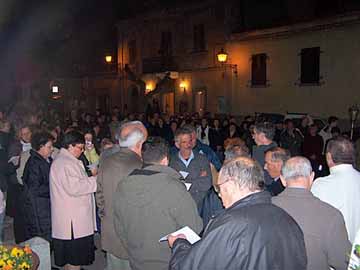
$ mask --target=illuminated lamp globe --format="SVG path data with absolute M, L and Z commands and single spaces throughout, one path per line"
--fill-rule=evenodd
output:
M 112 61 L 112 56 L 111 55 L 107 55 L 106 54 L 105 59 L 107 63 L 111 63 Z
M 225 63 L 227 60 L 228 54 L 224 51 L 223 47 L 220 52 L 217 54 L 217 58 L 220 63 Z

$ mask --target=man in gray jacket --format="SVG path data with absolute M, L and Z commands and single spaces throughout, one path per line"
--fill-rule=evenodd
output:
M 198 233 L 202 230 L 202 222 L 197 212 L 196 205 L 194 201 L 186 190 L 185 186 L 180 180 L 181 175 L 168 166 L 168 155 L 169 149 L 167 143 L 162 138 L 154 137 L 143 145 L 142 155 L 145 166 L 143 169 L 136 169 L 129 176 L 119 183 L 114 198 L 114 226 L 118 236 L 125 247 L 128 251 L 131 269 L 134 270 L 155 270 L 168 269 L 171 252 L 166 241 L 164 242 L 159 242 L 160 237 L 173 232 L 185 226 L 188 226 Z
M 189 190 L 191 195 L 195 201 L 199 210 L 202 208 L 202 204 L 207 192 L 212 186 L 212 178 L 210 166 L 210 163 L 205 155 L 193 150 L 194 145 L 192 143 L 192 139 L 191 135 L 192 131 L 186 128 L 179 128 L 175 134 L 175 144 L 179 151 L 174 153 L 171 157 L 169 166 L 179 172 L 185 180 L 185 182 L 192 184 Z
M 303 231 L 308 261 L 307 270 L 328 270 L 330 267 L 337 270 L 343 270 L 347 269 L 348 254 L 350 254 L 351 246 L 348 239 L 344 220 L 340 211 L 315 197 L 310 191 L 314 176 L 310 162 L 305 157 L 295 157 L 288 160 L 282 167 L 280 178 L 286 188 L 283 192 L 276 197 L 272 198 L 273 203 L 282 208 L 292 216 L 299 225 Z
M 102 225 L 101 240 L 102 249 L 107 252 L 107 270 L 130 270 L 127 251 L 117 236 L 115 232 L 113 220 L 113 198 L 117 185 L 130 173 L 134 170 L 142 167 L 141 151 L 143 142 L 147 139 L 147 130 L 140 121 L 132 121 L 124 124 L 120 127 L 119 134 L 119 142 L 120 150 L 104 159 L 100 165 L 99 172 L 97 179 L 98 186 L 96 194 L 96 202 L 99 209 L 99 214 L 101 218 Z

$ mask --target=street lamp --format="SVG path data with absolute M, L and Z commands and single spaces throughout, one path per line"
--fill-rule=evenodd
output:
M 237 65 L 235 64 L 228 64 L 226 63 L 228 58 L 228 54 L 225 52 L 223 48 L 221 48 L 221 49 L 217 54 L 217 58 L 218 62 L 220 62 L 222 66 L 224 66 L 226 70 L 226 66 L 230 66 L 229 67 L 234 70 L 233 71 L 236 77 L 237 75 Z M 223 72 L 223 78 L 225 74 L 224 73 L 226 72 Z
M 180 82 L 179 86 L 183 91 L 183 92 L 179 105 L 179 111 L 180 113 L 184 113 L 188 111 L 188 105 L 186 89 L 187 87 L 188 86 L 186 81 L 184 80 Z
M 352 141 L 353 137 L 354 129 L 356 120 L 358 116 L 359 110 L 358 106 L 356 105 L 354 105 L 349 108 L 350 119 L 351 121 L 351 129 L 350 138 Z
M 182 90 L 183 89 L 184 92 L 183 92 L 185 95 L 187 85 L 185 81 L 182 81 L 179 86 Z
M 106 63 L 108 63 L 108 64 L 112 62 L 112 56 L 110 55 L 106 55 L 105 58 Z
M 223 64 L 226 63 L 228 55 L 224 50 L 223 47 L 220 52 L 217 53 L 217 58 L 219 62 Z

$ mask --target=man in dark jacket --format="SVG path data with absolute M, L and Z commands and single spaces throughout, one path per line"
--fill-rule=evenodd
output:
M 223 204 L 226 210 L 209 223 L 201 240 L 192 245 L 185 239 L 184 235 L 168 236 L 169 245 L 172 249 L 172 257 L 170 263 L 170 269 L 184 269 L 189 270 L 194 269 L 243 269 L 262 270 L 267 269 L 290 270 L 306 270 L 307 260 L 303 234 L 297 223 L 283 210 L 271 204 L 271 197 L 269 193 L 263 191 L 259 186 L 264 180 L 263 171 L 259 164 L 250 158 L 241 157 L 231 161 L 222 167 L 216 187 L 222 199 Z
M 196 130 L 192 125 L 188 124 L 182 127 L 182 129 L 186 131 L 189 135 L 190 133 L 192 150 L 195 152 L 205 156 L 211 164 L 213 164 L 217 171 L 220 171 L 222 164 L 220 160 L 216 154 L 211 148 L 211 147 L 203 143 L 199 140 L 197 139 L 197 135 Z M 175 144 L 172 148 L 171 146 L 170 153 L 172 157 L 175 153 L 176 155 L 179 150 L 179 147 Z
M 269 174 L 272 177 L 273 181 L 270 185 L 266 186 L 267 190 L 271 193 L 272 196 L 276 196 L 282 192 L 285 188 L 282 183 L 280 179 L 281 168 L 286 161 L 290 158 L 290 152 L 286 149 L 284 149 L 279 147 L 275 147 L 268 150 L 265 155 L 265 164 L 264 168 Z
M 128 251 L 131 269 L 136 270 L 153 270 L 168 269 L 171 253 L 166 242 L 159 243 L 159 239 L 166 234 L 176 231 L 185 226 L 188 226 L 198 233 L 202 230 L 202 222 L 198 214 L 195 202 L 187 191 L 184 184 L 180 180 L 180 174 L 168 166 L 168 147 L 166 141 L 156 136 L 152 141 L 146 142 L 143 146 L 142 156 L 145 164 L 149 164 L 142 169 L 136 169 L 130 175 L 120 182 L 114 197 L 114 224 L 117 234 Z
M 211 188 L 212 184 L 212 176 L 210 166 L 210 164 L 205 155 L 199 153 L 193 150 L 193 145 L 191 139 L 191 131 L 185 128 L 179 128 L 175 134 L 175 143 L 179 150 L 176 154 L 172 154 L 169 166 L 174 169 L 182 175 L 185 181 L 192 184 L 189 190 L 191 195 L 195 201 L 199 210 L 201 209 L 204 197 L 206 196 L 207 191 Z
M 280 137 L 280 143 L 281 147 L 282 147 L 289 150 L 291 154 L 291 156 L 295 156 L 300 155 L 302 151 L 301 152 L 302 145 L 304 138 L 301 132 L 296 128 L 294 126 L 293 122 L 289 119 L 288 118 L 285 122 L 286 127 Z
M 275 129 L 273 124 L 269 122 L 265 122 L 263 123 L 258 123 L 256 124 L 252 133 L 253 138 L 256 144 L 256 145 L 253 146 L 252 151 L 252 158 L 256 160 L 262 166 L 260 167 L 264 167 L 265 163 L 265 155 L 266 151 L 272 148 L 277 146 L 276 142 L 272 141 L 275 133 Z M 265 185 L 269 185 L 271 184 L 273 180 L 266 170 L 265 172 Z

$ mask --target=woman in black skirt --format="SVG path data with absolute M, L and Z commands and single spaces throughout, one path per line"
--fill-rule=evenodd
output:
M 83 163 L 78 158 L 84 150 L 84 137 L 78 132 L 72 131 L 64 135 L 64 148 L 62 148 L 53 163 L 50 170 L 50 192 L 52 216 L 52 230 L 55 264 L 59 266 L 65 266 L 66 270 L 80 269 L 81 265 L 89 265 L 93 263 L 95 255 L 94 252 L 94 231 L 96 231 L 96 223 L 94 195 L 97 186 L 96 181 L 96 177 L 87 175 Z M 92 175 L 97 175 L 94 170 Z

